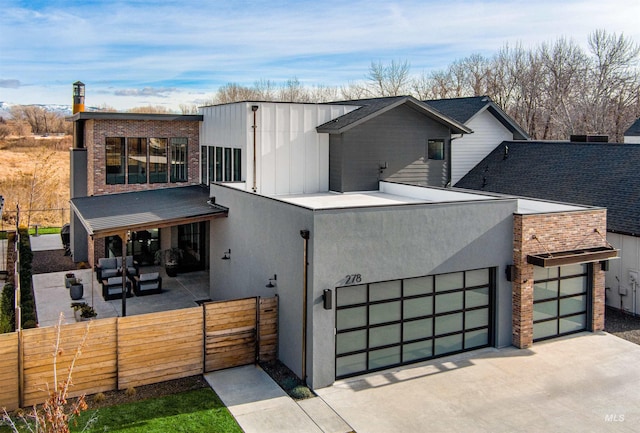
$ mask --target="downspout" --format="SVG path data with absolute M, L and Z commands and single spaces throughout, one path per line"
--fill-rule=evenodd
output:
M 305 384 L 306 382 L 306 360 L 307 326 L 307 309 L 308 273 L 308 241 L 310 237 L 310 233 L 309 230 L 301 230 L 300 233 L 303 239 L 304 247 L 303 260 L 304 258 L 303 277 L 303 291 L 302 330 L 302 372 L 301 377 Z
M 256 179 L 257 173 L 256 167 L 257 165 L 256 160 L 257 162 L 256 153 L 257 144 L 256 135 L 257 126 L 256 117 L 256 113 L 259 107 L 258 105 L 252 105 L 251 107 L 253 114 L 253 127 L 252 125 L 253 133 L 253 182 L 252 191 L 255 193 L 257 190 L 257 183 Z

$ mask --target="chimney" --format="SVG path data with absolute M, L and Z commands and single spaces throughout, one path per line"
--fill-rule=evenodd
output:
M 74 114 L 85 111 L 85 87 L 84 83 L 78 81 L 73 84 L 73 108 L 72 113 Z

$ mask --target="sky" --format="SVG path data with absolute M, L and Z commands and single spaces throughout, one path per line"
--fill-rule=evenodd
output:
M 597 29 L 625 35 L 640 44 L 640 1 L 636 0 L 382 0 L 314 0 L 194 1 L 132 0 L 30 1 L 0 0 L 0 102 L 15 104 L 72 104 L 72 82 L 80 80 L 86 85 L 86 106 L 98 107 L 108 105 L 119 110 L 148 105 L 160 105 L 177 111 L 180 104 L 197 105 L 211 98 L 219 87 L 229 83 L 251 86 L 258 80 L 270 80 L 278 84 L 295 77 L 304 85 L 340 86 L 364 80 L 372 62 L 408 61 L 414 76 L 445 68 L 454 61 L 477 53 L 490 57 L 506 44 L 535 48 L 541 44 L 565 37 L 586 48 L 588 35 Z

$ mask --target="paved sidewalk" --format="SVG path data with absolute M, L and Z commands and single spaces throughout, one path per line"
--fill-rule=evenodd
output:
M 64 248 L 60 234 L 43 234 L 45 235 L 34 236 L 30 236 L 31 251 L 60 250 Z
M 285 393 L 259 366 L 250 365 L 205 374 L 205 378 L 227 407 L 245 433 L 301 433 L 347 433 L 353 431 L 323 400 L 317 397 L 296 402 Z

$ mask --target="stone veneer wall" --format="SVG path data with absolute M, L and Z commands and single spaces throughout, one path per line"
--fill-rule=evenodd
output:
M 520 348 L 531 347 L 533 339 L 533 265 L 527 263 L 527 255 L 606 246 L 606 209 L 595 209 L 583 211 L 547 214 L 514 214 L 514 250 L 513 254 L 514 270 L 512 277 L 513 314 L 512 319 L 513 344 Z M 605 274 L 597 264 L 593 269 L 591 316 L 591 322 L 587 324 L 590 330 L 595 331 L 604 329 L 605 290 L 604 286 Z
M 85 145 L 88 151 L 88 156 L 87 166 L 89 183 L 87 192 L 89 196 L 116 193 L 191 185 L 199 184 L 199 122 L 195 121 L 137 120 L 88 120 L 85 125 Z M 188 181 L 177 183 L 126 184 L 114 185 L 106 185 L 105 141 L 106 137 L 128 137 L 165 138 L 186 137 L 188 141 L 187 155 L 188 161 Z

